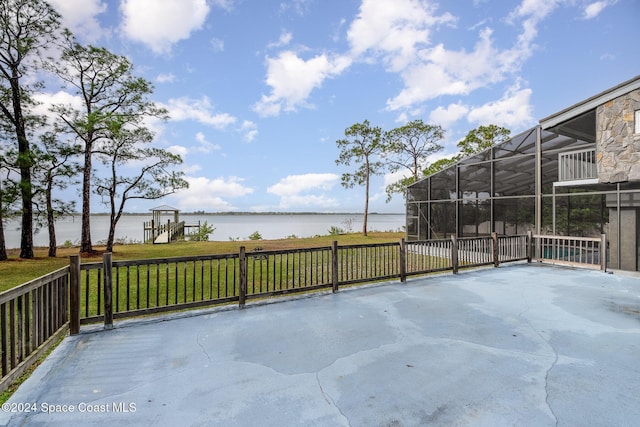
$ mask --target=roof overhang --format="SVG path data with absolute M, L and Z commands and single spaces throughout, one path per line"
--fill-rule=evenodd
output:
M 543 147 L 542 158 L 548 160 L 557 159 L 557 154 L 568 149 L 582 149 L 594 146 L 596 139 L 596 108 L 605 103 L 640 88 L 640 75 L 610 89 L 563 110 L 555 114 L 540 120 L 541 134 L 541 143 Z M 518 158 L 504 171 L 513 175 L 496 178 L 504 182 L 510 179 L 516 179 L 524 171 L 531 169 L 535 163 L 536 135 L 535 131 L 537 127 L 533 127 L 503 142 L 484 151 L 473 155 L 447 167 L 440 171 L 419 180 L 408 186 L 408 188 L 426 188 L 429 183 L 428 179 L 446 173 L 452 169 L 470 164 L 478 165 L 486 159 L 488 150 L 493 150 L 497 159 L 508 157 L 508 153 L 517 154 Z M 547 176 L 543 176 L 543 182 L 553 182 L 557 180 L 557 170 L 547 168 Z M 518 182 L 513 182 L 514 189 Z M 473 184 L 469 180 L 466 185 Z
M 546 130 L 575 119 L 586 114 L 609 101 L 619 97 L 640 88 L 640 75 L 631 79 L 574 105 L 567 108 L 559 112 L 542 119 L 539 122 L 541 127 Z

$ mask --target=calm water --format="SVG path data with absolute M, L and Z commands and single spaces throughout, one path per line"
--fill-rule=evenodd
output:
M 362 228 L 363 215 L 351 214 L 332 214 L 328 215 L 316 214 L 291 214 L 275 215 L 271 214 L 249 215 L 182 214 L 179 219 L 189 224 L 207 223 L 216 230 L 209 236 L 209 240 L 226 241 L 233 239 L 245 240 L 253 233 L 258 231 L 264 239 L 277 239 L 291 236 L 304 237 L 329 234 L 328 230 L 332 227 L 338 227 L 346 231 L 360 232 Z M 124 239 L 127 243 L 143 241 L 143 222 L 151 220 L 151 216 L 139 215 L 125 215 L 120 220 L 116 229 L 116 239 Z M 405 214 L 373 214 L 368 217 L 368 231 L 402 231 L 405 224 Z M 56 222 L 56 234 L 58 245 L 63 245 L 66 240 L 78 245 L 80 238 L 81 220 L 80 215 L 61 219 Z M 92 243 L 97 244 L 107 239 L 109 227 L 109 217 L 105 215 L 94 215 L 91 220 Z M 20 244 L 19 219 L 5 224 L 6 248 L 17 248 Z M 46 228 L 34 234 L 34 246 L 48 246 L 48 236 Z

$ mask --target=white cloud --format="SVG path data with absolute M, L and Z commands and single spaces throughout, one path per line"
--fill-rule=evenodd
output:
M 100 0 L 47 0 L 62 17 L 62 22 L 63 26 L 69 28 L 75 35 L 91 42 L 95 42 L 103 36 L 106 30 L 101 27 L 96 17 L 107 10 L 107 4 Z
M 244 133 L 244 139 L 248 142 L 253 142 L 255 139 L 258 133 L 257 126 L 254 122 L 246 120 L 244 120 L 239 130 L 242 133 Z
M 410 120 L 409 115 L 407 112 L 402 112 L 395 120 L 395 122 L 402 124 L 403 124 L 407 123 Z
M 586 20 L 594 18 L 598 16 L 605 8 L 614 4 L 618 1 L 617 0 L 598 1 L 588 4 L 584 9 L 582 18 Z
M 393 173 L 388 173 L 384 174 L 383 179 L 383 184 L 382 189 L 384 190 L 387 186 L 395 183 L 406 177 L 410 176 L 411 174 L 407 169 L 403 168 Z
M 348 37 L 353 57 L 372 63 L 380 61 L 390 73 L 399 73 L 404 86 L 397 95 L 388 99 L 387 110 L 398 111 L 411 110 L 425 102 L 443 96 L 454 96 L 467 95 L 480 88 L 486 87 L 505 81 L 519 71 L 522 65 L 532 54 L 535 48 L 534 41 L 537 36 L 539 23 L 558 7 L 562 0 L 522 0 L 505 19 L 519 32 L 510 47 L 504 48 L 498 47 L 493 38 L 493 29 L 488 27 L 494 20 L 485 20 L 482 28 L 476 24 L 478 38 L 472 49 L 458 48 L 452 49 L 443 43 L 434 45 L 431 40 L 431 32 L 443 25 L 453 26 L 457 25 L 457 18 L 447 12 L 438 12 L 438 5 L 430 1 L 412 0 L 398 0 L 391 3 L 374 0 L 363 0 L 358 16 L 352 23 L 348 31 Z M 462 111 L 435 111 L 435 115 L 451 120 Z
M 169 110 L 170 120 L 180 121 L 187 120 L 193 120 L 205 124 L 210 125 L 218 129 L 223 129 L 237 121 L 236 118 L 226 113 L 219 113 L 215 114 L 211 111 L 213 108 L 209 99 L 206 95 L 201 98 L 195 99 L 185 97 L 170 99 L 166 105 L 162 105 Z
M 531 18 L 538 21 L 547 16 L 563 2 L 562 0 L 522 0 L 520 4 L 515 8 L 509 16 L 509 20 L 513 20 L 519 18 Z
M 468 121 L 480 124 L 478 125 L 494 124 L 507 127 L 521 128 L 525 126 L 529 126 L 533 120 L 532 115 L 532 108 L 530 104 L 531 89 L 522 89 L 516 84 L 512 89 L 511 87 L 500 100 L 487 103 L 479 107 L 472 108 L 468 116 Z
M 283 31 L 280 36 L 277 42 L 273 42 L 268 44 L 267 47 L 270 48 L 276 48 L 286 46 L 290 43 L 293 37 L 292 33 Z
M 227 211 L 235 209 L 226 199 L 233 198 L 245 196 L 252 193 L 253 189 L 242 184 L 243 179 L 238 177 L 220 177 L 212 179 L 204 177 L 194 177 L 190 176 L 185 178 L 189 183 L 189 188 L 180 191 L 173 196 L 177 198 L 179 207 L 183 209 L 189 209 L 211 211 Z
M 331 189 L 339 179 L 338 175 L 330 173 L 309 173 L 302 175 L 291 175 L 281 179 L 278 183 L 271 186 L 267 189 L 268 192 L 279 196 L 288 196 L 315 189 L 326 190 Z
M 392 2 L 387 2 L 376 0 L 363 0 L 358 17 L 352 23 L 348 31 L 348 37 L 354 57 L 369 54 L 374 56 L 381 55 L 389 68 L 394 71 L 399 71 L 412 61 L 416 54 L 417 49 L 428 44 L 431 27 L 446 24 L 455 24 L 456 18 L 448 13 L 439 16 L 435 14 L 436 6 L 417 0 L 396 0 Z
M 507 18 L 507 21 L 522 28 L 522 32 L 518 38 L 517 45 L 520 49 L 528 51 L 533 47 L 531 45 L 538 34 L 537 29 L 538 24 L 555 10 L 564 0 L 522 0 L 519 6 L 515 8 Z
M 294 51 L 284 51 L 274 58 L 267 57 L 267 75 L 266 82 L 271 88 L 271 93 L 267 95 L 262 95 L 261 100 L 254 104 L 253 109 L 261 116 L 277 116 L 282 111 L 295 111 L 297 107 L 303 106 L 308 107 L 307 100 L 313 89 L 320 87 L 325 79 L 334 77 L 340 74 L 351 64 L 351 60 L 344 56 L 337 56 L 333 57 L 326 54 L 318 55 L 308 60 L 301 59 Z
M 156 78 L 156 82 L 161 83 L 171 83 L 175 81 L 176 79 L 175 75 L 171 73 L 160 73 Z
M 469 52 L 463 50 L 457 51 L 447 50 L 442 43 L 432 48 L 422 50 L 419 55 L 420 61 L 413 64 L 405 69 L 401 74 L 405 87 L 395 98 L 387 100 L 387 108 L 392 111 L 404 108 L 410 108 L 416 104 L 444 95 L 467 95 L 472 91 L 504 80 L 507 74 L 516 71 L 520 65 L 530 54 L 530 50 L 517 48 L 500 51 L 493 44 L 491 29 L 480 30 L 479 38 L 473 50 Z
M 220 150 L 221 148 L 219 145 L 212 143 L 207 140 L 205 136 L 201 131 L 195 134 L 195 138 L 198 144 L 194 149 L 198 152 L 205 153 L 210 153 L 213 151 Z
M 174 154 L 177 154 L 184 158 L 188 152 L 188 148 L 184 146 L 178 145 L 173 145 L 166 148 L 168 149 L 166 150 Z
M 186 165 L 188 166 L 183 165 L 180 170 L 185 173 L 187 175 L 192 175 L 197 173 L 201 171 L 202 167 L 201 166 L 197 164 L 192 164 L 194 165 Z
M 280 202 L 279 207 L 283 209 L 289 209 L 297 207 L 304 207 L 317 206 L 325 208 L 333 207 L 337 207 L 337 201 L 326 194 L 340 179 L 339 175 L 328 173 L 307 173 L 309 174 L 287 176 L 268 188 L 267 192 L 280 197 Z
M 54 93 L 37 93 L 33 95 L 38 104 L 33 109 L 36 114 L 38 114 L 53 117 L 56 115 L 48 110 L 55 105 L 62 105 L 69 106 L 75 109 L 81 110 L 84 106 L 82 98 L 78 96 L 76 96 L 64 91 L 59 91 Z
M 469 89 L 467 82 L 456 78 L 448 73 L 446 69 L 436 64 L 430 63 L 426 63 L 408 68 L 402 75 L 405 87 L 395 98 L 387 100 L 387 109 L 392 111 L 404 108 L 409 108 L 414 105 L 436 97 L 442 95 L 459 95 L 468 93 Z
M 451 125 L 467 114 L 469 110 L 469 107 L 458 102 L 459 103 L 451 104 L 445 108 L 441 106 L 438 107 L 430 113 L 429 118 L 429 122 L 437 124 L 441 126 L 446 129 Z
M 191 33 L 202 28 L 210 9 L 206 0 L 166 0 L 162 1 L 152 0 L 121 0 L 121 9 L 123 16 L 122 32 L 129 38 L 146 44 L 156 53 L 166 53 L 170 51 L 173 44 L 190 37 Z

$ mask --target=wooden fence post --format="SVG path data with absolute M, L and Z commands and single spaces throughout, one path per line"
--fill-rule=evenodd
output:
M 104 329 L 113 329 L 113 315 L 112 292 L 113 283 L 112 282 L 112 253 L 108 252 L 103 254 L 104 285 Z
M 607 245 L 606 234 L 601 234 L 600 249 L 600 267 L 601 271 L 606 272 L 607 264 Z
M 407 268 L 406 259 L 407 261 L 406 252 L 406 243 L 404 238 L 402 238 L 400 242 L 400 255 L 399 253 L 400 258 L 399 260 L 400 264 L 399 268 L 400 272 L 400 277 L 401 283 L 405 283 L 406 281 L 406 274 Z
M 69 310 L 70 332 L 71 335 L 78 334 L 80 329 L 80 255 L 72 255 L 70 258 L 69 282 L 70 302 Z
M 496 232 L 492 232 L 491 234 L 492 240 L 493 264 L 496 269 L 499 265 L 499 260 L 498 241 L 498 237 Z
M 239 255 L 239 266 L 240 270 L 239 285 L 239 308 L 245 308 L 247 285 L 247 265 L 246 250 L 244 246 L 241 245 Z
M 530 263 L 532 262 L 532 257 L 533 253 L 532 248 L 533 250 L 533 235 L 531 230 L 529 230 L 528 232 L 527 230 L 526 245 L 526 250 L 527 262 Z
M 453 274 L 458 274 L 458 250 L 457 239 L 455 235 L 451 235 L 451 239 L 452 243 L 451 248 L 451 254 L 452 266 Z
M 331 246 L 332 250 L 332 292 L 337 294 L 338 290 L 338 282 L 339 278 L 338 271 L 338 241 L 333 241 Z

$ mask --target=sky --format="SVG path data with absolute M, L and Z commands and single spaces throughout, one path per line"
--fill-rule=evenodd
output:
M 367 121 L 388 131 L 417 118 L 445 129 L 444 149 L 429 161 L 456 153 L 456 143 L 479 125 L 495 124 L 511 129 L 513 136 L 536 125 L 539 120 L 640 74 L 640 24 L 640 0 L 466 0 L 105 0 L 50 0 L 80 43 L 104 47 L 134 63 L 134 74 L 154 83 L 153 102 L 169 110 L 170 120 L 154 125 L 155 145 L 181 155 L 184 161 L 180 167 L 191 187 L 156 201 L 128 201 L 125 212 L 143 212 L 165 203 L 186 212 L 364 212 L 365 187 L 343 188 L 340 175 L 356 168 L 336 165 L 339 152 L 336 143 L 351 125 Z M 404 199 L 398 194 L 387 204 L 384 187 L 400 178 L 398 174 L 372 177 L 369 212 L 404 213 Z M 59 89 L 42 95 L 55 100 L 65 96 Z M 92 212 L 108 211 L 97 199 L 92 202 Z

